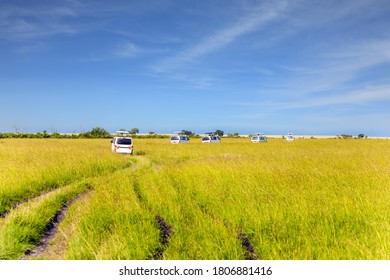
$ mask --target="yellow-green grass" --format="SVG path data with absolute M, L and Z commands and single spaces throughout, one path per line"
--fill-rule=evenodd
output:
M 81 203 L 76 202 L 70 208 L 64 221 L 60 226 L 60 234 L 66 243 L 61 254 L 64 259 L 244 259 L 248 257 L 248 247 L 244 246 L 240 236 L 245 235 L 254 250 L 253 256 L 263 259 L 390 259 L 390 252 L 390 150 L 390 141 L 363 139 L 298 139 L 292 143 L 279 139 L 271 139 L 266 143 L 253 144 L 247 139 L 223 139 L 221 144 L 201 144 L 199 139 L 192 139 L 190 144 L 171 145 L 167 139 L 134 139 L 136 151 L 144 155 L 131 157 L 137 164 L 132 168 L 120 169 L 90 179 L 93 189 Z M 157 216 L 162 217 L 171 228 L 167 244 L 162 244 L 161 231 L 156 220 Z M 122 162 L 130 160 L 128 156 L 106 155 L 114 161 Z M 101 145 L 104 156 L 109 149 L 106 140 L 91 140 Z M 59 145 L 64 140 L 56 140 Z
M 48 232 L 55 218 L 67 204 L 70 200 L 87 191 L 90 187 L 86 182 L 82 182 L 60 188 L 48 194 L 37 198 L 26 203 L 17 209 L 14 210 L 8 215 L 6 220 L 1 222 L 0 227 L 0 259 L 15 259 L 21 257 L 27 252 L 33 249 L 39 244 L 41 240 Z
M 131 162 L 125 159 L 119 159 L 113 155 L 107 147 L 110 140 L 93 140 L 65 139 L 61 140 L 47 139 L 2 139 L 0 143 L 0 215 L 8 211 L 18 203 L 47 191 L 83 178 L 94 176 L 104 172 L 109 172 L 129 166 Z

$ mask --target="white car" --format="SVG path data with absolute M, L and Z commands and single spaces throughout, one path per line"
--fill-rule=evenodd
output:
M 252 143 L 267 142 L 267 140 L 266 136 L 259 134 L 257 135 L 255 135 L 251 137 L 251 141 Z
M 206 136 L 202 137 L 202 143 L 220 143 L 221 141 L 220 137 L 218 136 L 214 136 L 214 135 L 212 136 Z
M 188 143 L 190 140 L 187 135 L 172 135 L 170 138 L 170 142 L 171 144 Z
M 287 141 L 294 141 L 295 140 L 294 136 L 290 133 L 289 132 L 286 138 Z
M 133 152 L 133 141 L 131 137 L 126 137 L 121 136 L 117 137 L 114 137 L 111 142 L 112 144 L 112 151 L 117 153 L 128 154 L 132 154 Z

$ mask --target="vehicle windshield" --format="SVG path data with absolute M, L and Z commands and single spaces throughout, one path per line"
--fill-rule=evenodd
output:
M 180 136 L 180 140 L 187 140 L 187 137 L 185 136 Z
M 212 135 L 211 140 L 218 140 L 218 137 L 214 136 L 213 137 Z
M 173 136 L 172 135 L 171 140 L 179 140 L 179 137 L 177 136 Z
M 210 137 L 204 137 L 203 136 L 202 141 L 206 141 L 210 140 Z
M 120 145 L 132 145 L 132 139 L 130 138 L 120 138 L 118 139 L 117 140 L 117 144 Z
M 252 140 L 258 140 L 260 138 L 258 136 L 254 136 L 253 135 Z

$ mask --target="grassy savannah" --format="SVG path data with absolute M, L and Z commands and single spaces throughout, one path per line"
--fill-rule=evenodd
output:
M 134 139 L 135 156 L 116 155 L 111 153 L 109 140 L 67 139 L 0 139 L 1 180 L 0 185 L 0 259 L 34 258 L 39 259 L 163 259 L 172 260 L 199 259 L 203 260 L 220 259 L 290 259 L 390 259 L 390 243 L 390 142 L 386 140 L 362 139 L 299 139 L 290 143 L 280 139 L 270 139 L 267 143 L 253 144 L 247 138 L 225 139 L 219 144 L 201 144 L 199 139 L 192 139 L 190 144 L 171 145 L 167 139 Z M 35 247 L 40 246 L 55 215 L 66 207 L 65 218 L 56 224 L 57 232 L 39 255 L 27 256 Z

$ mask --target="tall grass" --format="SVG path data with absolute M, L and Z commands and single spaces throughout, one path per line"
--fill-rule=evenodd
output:
M 125 170 L 121 172 L 116 172 L 99 179 L 92 181 L 96 189 L 90 194 L 87 205 L 80 206 L 76 215 L 82 216 L 75 221 L 70 214 L 65 222 L 67 227 L 71 226 L 75 228 L 73 234 L 67 238 L 69 249 L 65 255 L 66 258 L 73 259 L 148 259 L 152 254 L 154 249 L 158 246 L 159 232 L 155 226 L 154 217 L 137 198 L 137 195 L 132 186 L 136 183 L 136 179 L 132 175 L 132 170 Z
M 133 171 L 123 183 L 103 183 L 102 190 L 117 193 L 118 205 L 126 204 L 137 205 L 137 209 L 128 210 L 134 215 L 140 214 L 144 218 L 139 229 L 131 231 L 131 237 L 125 237 L 119 242 L 123 247 L 114 254 L 107 252 L 103 244 L 112 238 L 112 232 L 107 232 L 95 243 L 89 238 L 95 256 L 89 254 L 88 258 L 148 258 L 152 246 L 144 240 L 156 242 L 156 224 L 153 230 L 154 216 L 160 215 L 173 227 L 173 233 L 163 253 L 163 259 L 244 259 L 246 255 L 245 248 L 239 238 L 239 232 L 245 233 L 255 250 L 257 256 L 262 259 L 388 259 L 390 240 L 389 212 L 390 206 L 390 163 L 386 153 L 390 146 L 388 141 L 330 140 L 300 140 L 290 143 L 279 140 L 271 140 L 265 144 L 253 144 L 244 139 L 233 140 L 229 139 L 218 145 L 194 143 L 183 145 L 172 145 L 160 140 L 145 140 L 137 144 L 150 161 L 149 165 Z M 108 204 L 105 199 L 103 212 L 110 212 L 111 228 L 122 228 L 123 224 L 119 217 L 130 214 L 115 203 Z M 101 211 L 95 211 L 82 219 L 84 224 L 92 224 Z M 85 238 L 90 232 L 85 228 L 73 236 L 74 240 Z M 103 205 L 102 198 L 107 195 L 96 195 L 93 208 Z M 76 252 L 82 245 L 73 241 L 71 251 Z M 86 256 L 71 254 L 69 258 L 83 258 Z M 127 238 L 138 241 L 133 244 Z
M 129 166 L 132 163 L 127 159 L 115 157 L 107 147 L 110 140 L 105 140 L 108 144 L 104 143 L 100 140 L 86 140 L 64 139 L 60 141 L 53 139 L 6 139 L 1 141 L 0 146 L 0 214 L 6 212 L 18 203 L 24 200 L 61 186 L 65 185 L 80 179 L 93 176 Z
M 278 139 L 271 139 L 266 143 L 253 144 L 247 139 L 223 139 L 221 144 L 202 144 L 196 139 L 185 145 L 171 145 L 167 139 L 139 139 L 134 141 L 136 149 L 143 155 L 131 157 L 137 163 L 131 168 L 117 169 L 88 179 L 93 188 L 86 199 L 73 203 L 58 233 L 66 244 L 61 255 L 64 259 L 245 259 L 249 257 L 263 259 L 390 259 L 390 157 L 390 142 L 385 140 L 299 139 L 291 143 Z M 95 145 L 94 153 L 101 148 L 101 157 L 110 164 L 127 166 L 130 158 L 110 154 L 109 147 L 106 142 L 86 140 Z M 77 165 L 78 160 L 71 164 L 64 154 L 63 162 L 70 170 L 86 168 L 90 162 L 97 161 L 98 155 L 85 153 L 86 160 Z M 24 190 L 23 182 L 31 180 L 35 174 L 46 174 L 51 172 L 50 166 L 57 165 L 53 162 L 48 166 L 26 171 L 27 178 L 14 184 Z M 158 219 L 163 219 L 169 231 L 169 235 L 164 234 Z M 53 153 L 62 153 L 53 147 Z M 76 177 L 88 173 L 81 171 Z M 80 153 L 80 148 L 72 147 Z M 52 143 L 65 143 L 60 140 Z
M 16 210 L 12 211 L 5 221 L 0 224 L 0 259 L 13 259 L 21 257 L 27 252 L 33 249 L 39 244 L 41 240 L 51 227 L 55 217 L 61 210 L 71 199 L 76 197 L 90 188 L 88 184 L 84 182 L 63 187 L 52 192 L 51 193 L 28 202 Z

